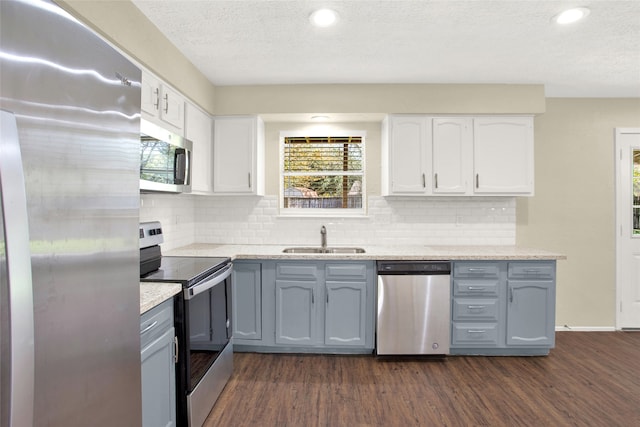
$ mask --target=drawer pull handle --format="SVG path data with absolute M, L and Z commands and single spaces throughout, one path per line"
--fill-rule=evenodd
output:
M 467 332 L 471 334 L 481 334 L 486 333 L 486 330 L 468 330 Z
M 158 321 L 155 321 L 141 331 L 140 334 L 141 335 L 142 335 L 147 332 L 153 328 L 157 325 Z
M 524 269 L 524 272 L 527 273 L 538 273 L 539 271 L 538 269 L 530 268 L 528 269 Z
M 471 272 L 484 272 L 485 270 L 485 268 L 468 268 L 468 271 Z
M 471 286 L 469 286 L 468 289 L 470 291 L 478 291 L 485 290 L 485 287 Z
M 469 304 L 468 309 L 473 310 L 477 310 L 486 308 L 486 306 L 480 305 L 470 305 Z

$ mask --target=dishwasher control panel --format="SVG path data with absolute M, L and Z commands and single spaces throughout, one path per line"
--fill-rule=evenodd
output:
M 409 275 L 414 274 L 428 274 L 433 275 L 444 274 L 448 275 L 451 271 L 451 263 L 448 261 L 378 261 L 377 266 L 378 274 L 405 274 Z

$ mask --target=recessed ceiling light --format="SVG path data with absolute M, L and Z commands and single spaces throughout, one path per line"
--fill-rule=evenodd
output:
M 337 22 L 338 16 L 336 12 L 330 9 L 319 9 L 312 13 L 309 18 L 311 22 L 314 26 L 321 27 L 328 27 L 335 24 Z
M 590 9 L 583 7 L 569 9 L 555 16 L 554 16 L 553 20 L 559 24 L 569 24 L 575 22 L 584 18 L 590 14 Z

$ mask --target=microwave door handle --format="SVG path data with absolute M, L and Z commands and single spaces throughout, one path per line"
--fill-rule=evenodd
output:
M 231 275 L 232 269 L 232 264 L 230 263 L 217 273 L 211 278 L 207 280 L 203 281 L 192 287 L 188 288 L 184 290 L 184 299 L 189 300 L 193 298 L 197 295 L 210 289 L 219 284 L 223 282 Z
M 174 183 L 180 185 L 186 184 L 186 150 L 182 148 L 176 148 L 174 156 Z

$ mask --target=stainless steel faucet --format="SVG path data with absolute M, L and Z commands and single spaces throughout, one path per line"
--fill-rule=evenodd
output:
M 327 232 L 325 227 L 324 224 L 321 228 L 320 232 L 321 234 L 321 247 L 324 249 L 326 249 L 327 245 Z

